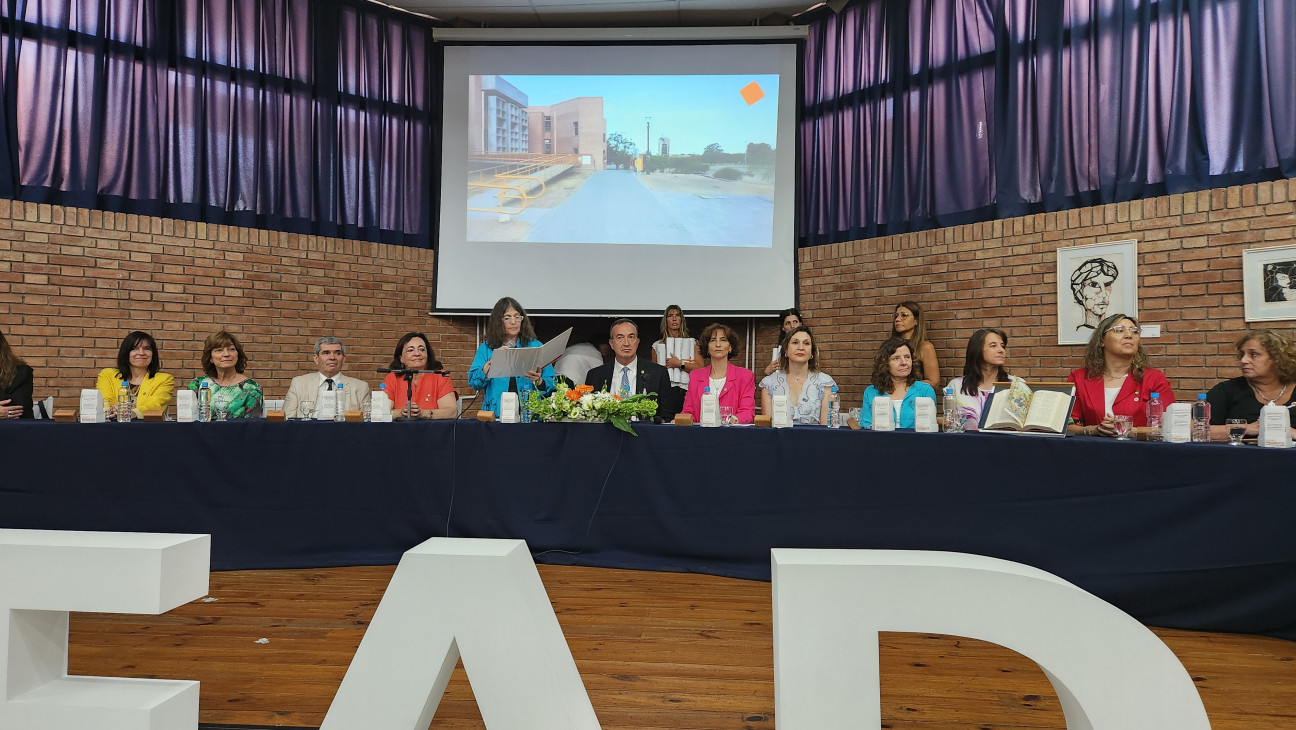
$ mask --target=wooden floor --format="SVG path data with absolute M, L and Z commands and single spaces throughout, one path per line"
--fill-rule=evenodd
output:
M 70 667 L 71 673 L 201 680 L 202 724 L 318 727 L 391 575 L 391 566 L 341 569 L 212 573 L 210 596 L 160 617 L 72 615 Z M 775 723 L 770 584 L 696 575 L 542 566 L 540 571 L 603 729 L 772 730 Z M 992 644 L 946 636 L 884 633 L 881 643 L 883 727 L 917 729 L 1066 728 L 1056 697 L 1040 669 L 1019 655 Z M 1214 730 L 1296 729 L 1296 642 L 1250 636 L 1157 630 L 1197 682 Z M 461 666 L 439 707 L 432 728 L 483 728 L 481 718 Z

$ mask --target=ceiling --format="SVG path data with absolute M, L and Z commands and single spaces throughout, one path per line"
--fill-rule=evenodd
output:
M 390 5 L 465 27 L 525 28 L 646 27 L 695 27 L 720 26 L 782 25 L 811 6 L 818 4 L 819 0 L 623 0 L 617 3 L 606 0 L 384 0 Z

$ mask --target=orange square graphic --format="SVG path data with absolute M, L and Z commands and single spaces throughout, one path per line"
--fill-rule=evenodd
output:
M 757 82 L 753 81 L 741 89 L 740 94 L 749 106 L 754 104 L 764 98 L 765 94 L 763 90 Z

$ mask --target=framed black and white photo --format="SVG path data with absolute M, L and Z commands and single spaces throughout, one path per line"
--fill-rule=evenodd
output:
M 1059 344 L 1086 344 L 1097 325 L 1107 314 L 1124 313 L 1132 317 L 1137 317 L 1137 243 L 1134 239 L 1114 242 L 1057 249 L 1057 320 Z
M 1246 322 L 1296 319 L 1296 244 L 1280 247 L 1245 250 L 1242 257 L 1245 315 Z

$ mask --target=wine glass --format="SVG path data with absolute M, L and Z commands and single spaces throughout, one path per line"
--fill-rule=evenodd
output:
M 721 406 L 719 410 L 720 412 L 720 421 L 722 426 L 729 426 L 738 423 L 732 406 Z
M 1229 445 L 1234 446 L 1242 445 L 1242 440 L 1246 430 L 1247 424 L 1246 419 L 1236 418 L 1231 418 L 1226 420 L 1226 424 L 1229 438 Z
M 299 418 L 302 420 L 309 420 L 313 419 L 315 403 L 312 401 L 301 401 L 299 405 Z
M 1129 440 L 1132 427 L 1132 420 L 1131 416 L 1125 415 L 1117 415 L 1112 417 L 1116 433 L 1117 440 Z

